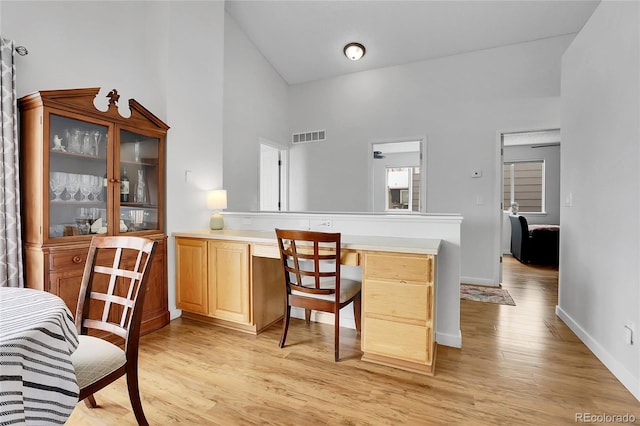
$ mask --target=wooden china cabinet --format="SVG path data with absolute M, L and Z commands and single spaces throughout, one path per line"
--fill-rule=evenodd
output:
M 169 323 L 167 292 L 167 237 L 165 233 L 165 143 L 168 126 L 133 99 L 129 100 L 130 117 L 124 118 L 118 111 L 118 95 L 116 90 L 110 91 L 108 109 L 102 112 L 93 105 L 100 88 L 41 91 L 19 99 L 20 117 L 20 167 L 25 275 L 25 282 L 28 287 L 49 291 L 61 297 L 74 314 L 89 243 L 93 235 L 133 235 L 146 237 L 158 241 L 143 311 L 142 333 L 147 333 Z

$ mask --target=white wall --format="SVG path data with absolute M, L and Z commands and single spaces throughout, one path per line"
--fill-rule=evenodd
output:
M 166 89 L 165 84 L 166 62 L 162 53 L 165 49 L 155 41 L 165 39 L 163 25 L 153 25 L 154 20 L 163 19 L 163 5 L 138 2 L 26 2 L 2 0 L 2 37 L 15 40 L 17 45 L 25 45 L 29 51 L 29 56 L 17 56 L 17 93 L 21 96 L 40 90 L 47 90 L 90 87 L 102 87 L 105 96 L 112 88 L 117 88 L 121 96 L 121 107 L 130 98 L 134 98 L 162 119 L 166 120 Z M 107 104 L 106 98 L 101 98 L 103 105 Z
M 167 143 L 167 233 L 208 224 L 211 212 L 206 209 L 205 196 L 207 190 L 222 187 L 223 147 L 223 85 L 224 73 L 222 61 L 224 46 L 224 2 L 173 1 L 168 3 L 167 33 L 163 42 L 167 51 L 167 61 L 163 67 L 168 70 L 167 97 L 168 123 L 171 127 Z M 175 255 L 173 238 L 168 239 L 168 265 L 169 307 L 173 317 L 180 315 L 175 306 Z M 185 178 L 185 171 L 189 171 L 189 182 Z
M 638 308 L 640 300 L 640 224 L 638 217 L 640 196 L 640 3 L 603 1 L 564 55 L 562 63 L 562 127 L 561 240 L 559 301 L 556 312 L 631 392 L 640 400 L 640 312 Z M 624 324 L 630 324 L 635 330 L 635 345 L 626 345 L 624 338 Z M 565 205 L 564 201 L 571 194 L 572 205 Z
M 225 14 L 224 83 L 224 186 L 228 193 L 228 210 L 259 210 L 259 177 L 260 149 L 259 138 L 263 138 L 287 148 L 289 143 L 287 106 L 288 98 L 288 87 L 286 83 L 250 41 L 230 15 Z
M 529 224 L 560 224 L 560 156 L 561 151 L 560 146 L 549 146 L 533 148 L 530 144 L 521 146 L 504 146 L 504 161 L 540 160 L 544 160 L 545 168 L 545 173 L 544 177 L 545 185 L 545 213 L 520 213 L 526 217 Z M 502 253 L 510 253 L 511 230 L 511 226 L 509 218 L 509 213 L 503 214 L 503 226 Z M 509 210 L 509 205 L 504 207 Z
M 17 57 L 17 86 L 18 96 L 41 90 L 89 87 L 102 87 L 105 94 L 114 87 L 120 91 L 120 106 L 127 106 L 127 99 L 134 98 L 170 126 L 167 141 L 167 232 L 193 228 L 194 223 L 206 224 L 210 215 L 204 204 L 204 191 L 222 183 L 222 122 L 224 7 L 223 2 L 79 2 L 20 2 L 3 0 L 0 20 L 3 36 L 29 48 L 29 56 Z M 168 241 L 169 308 L 175 318 L 175 282 L 173 240 Z M 184 170 L 192 170 L 192 183 L 186 184 L 184 178 Z M 107 104 L 106 97 L 99 100 Z
M 466 282 L 496 285 L 499 281 L 499 265 L 501 216 L 499 212 L 500 195 L 497 184 L 499 132 L 554 128 L 560 127 L 560 57 L 574 36 L 565 36 L 539 41 L 370 71 L 355 73 L 331 79 L 292 86 L 289 109 L 292 132 L 319 129 L 327 129 L 327 142 L 296 145 L 291 151 L 291 184 L 290 208 L 295 211 L 368 211 L 368 143 L 373 140 L 394 140 L 411 137 L 427 137 L 427 212 L 432 213 L 461 213 L 464 217 L 462 228 L 462 279 Z M 471 175 L 473 170 L 481 170 L 484 177 L 473 179 Z

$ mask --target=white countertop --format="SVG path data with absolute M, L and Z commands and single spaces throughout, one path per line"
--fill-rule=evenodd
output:
M 341 248 L 355 250 L 388 251 L 406 253 L 426 254 L 437 255 L 441 243 L 441 239 L 410 238 L 349 235 L 343 234 L 341 237 Z M 243 230 L 237 229 L 211 230 L 209 228 L 189 231 L 171 233 L 173 237 L 179 237 L 213 239 L 240 241 L 255 243 L 275 244 L 276 238 L 274 231 Z

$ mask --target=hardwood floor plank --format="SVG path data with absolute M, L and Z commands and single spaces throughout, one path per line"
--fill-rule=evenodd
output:
M 516 307 L 461 300 L 462 349 L 439 346 L 435 377 L 425 376 L 361 361 L 360 339 L 353 329 L 341 329 L 341 362 L 333 363 L 333 328 L 329 325 L 292 320 L 285 349 L 278 349 L 281 327 L 277 325 L 256 336 L 183 319 L 174 320 L 169 326 L 142 338 L 140 353 L 140 388 L 145 412 L 151 424 L 224 425 L 411 425 L 449 424 L 487 425 L 506 424 L 575 424 L 576 413 L 633 415 L 640 423 L 640 403 L 633 397 L 555 314 L 557 299 L 557 269 L 525 266 L 506 256 L 503 285 L 516 301 Z M 89 409 L 82 403 L 78 404 L 67 425 L 135 425 L 124 378 L 96 394 L 99 408 Z

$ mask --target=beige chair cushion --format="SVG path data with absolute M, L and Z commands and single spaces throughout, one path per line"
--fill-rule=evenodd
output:
M 351 298 L 360 291 L 362 282 L 348 279 L 341 279 L 340 292 L 340 304 Z M 335 301 L 335 294 L 315 294 L 302 292 L 295 290 L 291 290 L 293 295 L 317 299 L 321 299 L 331 301 Z M 326 281 L 321 280 L 320 287 L 323 288 L 335 288 L 335 280 L 331 279 Z M 302 279 L 306 286 L 313 287 L 313 284 L 307 284 L 305 279 Z
M 72 363 L 74 367 L 79 388 L 81 389 L 95 382 L 121 367 L 126 363 L 126 359 L 125 352 L 117 346 L 111 343 L 96 337 L 84 335 L 79 335 L 79 346 L 71 356 Z

